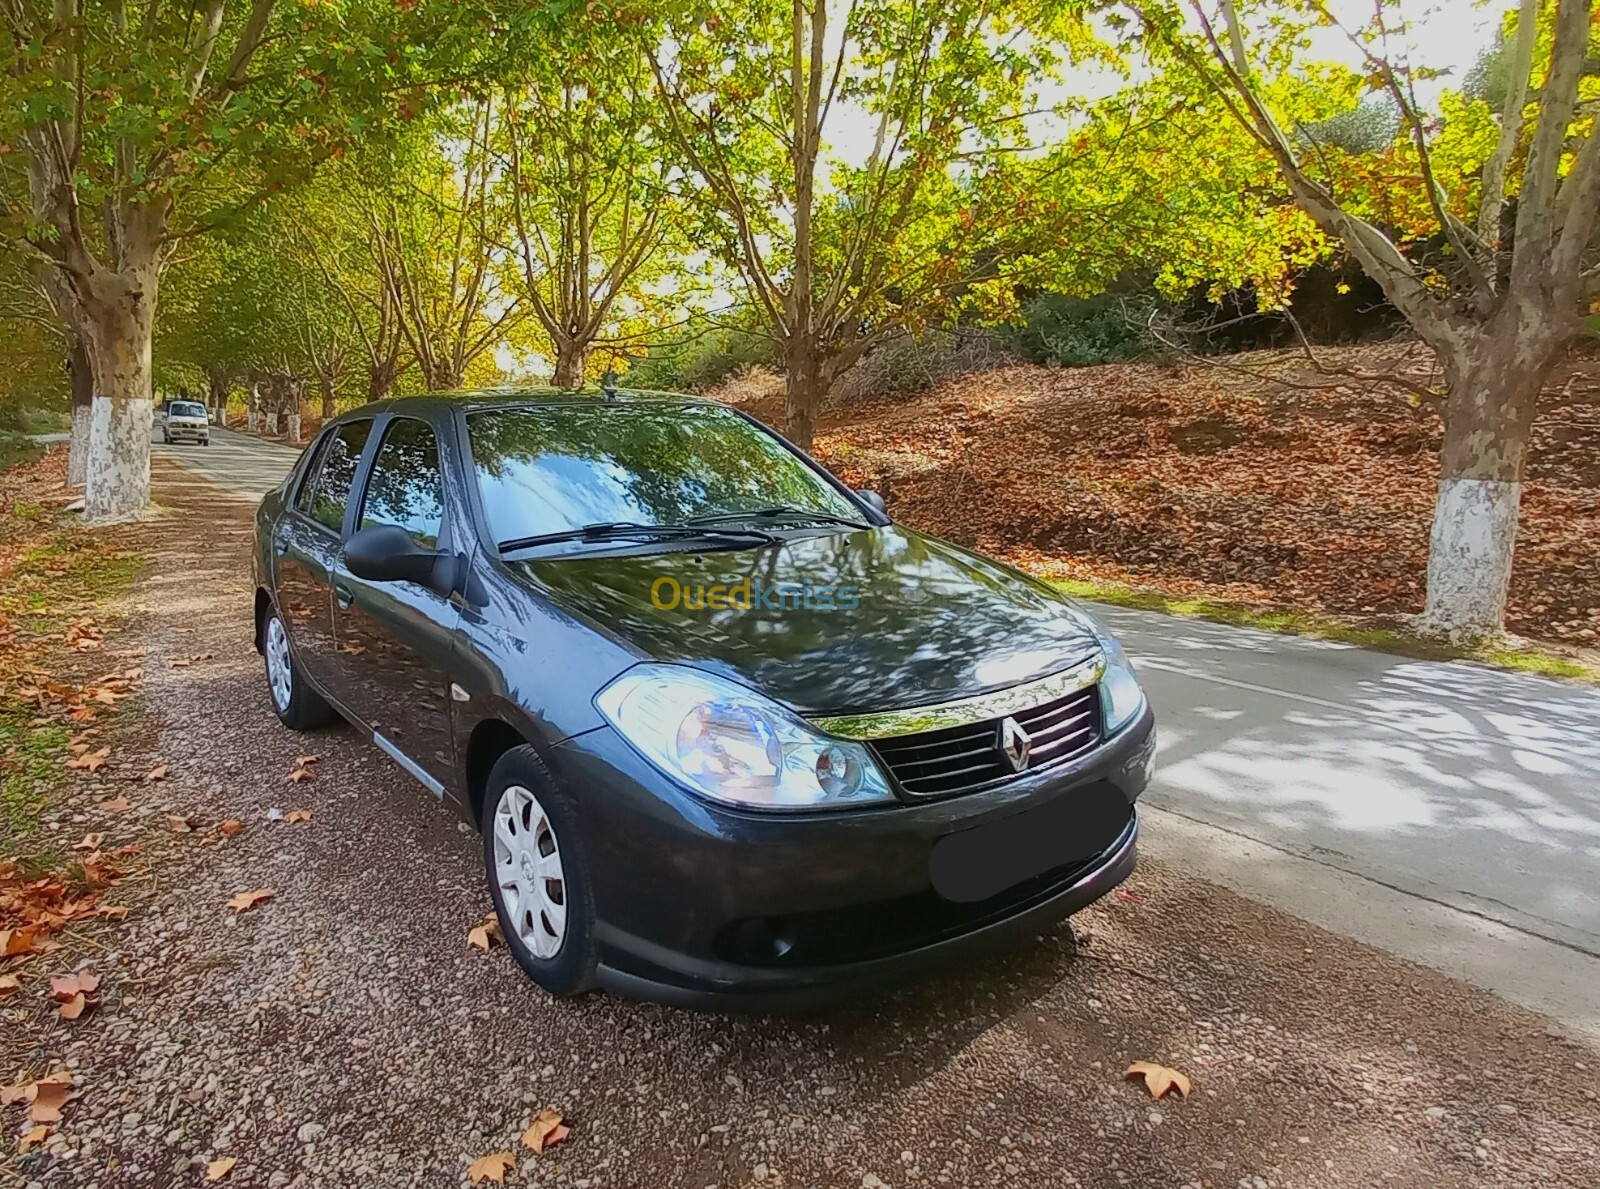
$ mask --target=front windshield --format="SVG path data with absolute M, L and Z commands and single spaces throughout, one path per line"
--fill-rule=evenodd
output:
M 469 415 L 468 422 L 477 477 L 492 538 L 499 543 L 600 523 L 682 524 L 697 518 L 785 505 L 830 516 L 860 518 L 860 510 L 775 437 L 728 410 L 706 405 L 579 405 L 573 404 L 487 410 Z
M 169 416 L 198 418 L 206 416 L 206 410 L 202 405 L 195 403 L 174 402 L 169 407 Z

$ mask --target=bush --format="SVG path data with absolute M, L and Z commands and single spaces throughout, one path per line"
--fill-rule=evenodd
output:
M 998 335 L 986 330 L 963 328 L 956 330 L 932 330 L 919 338 L 900 333 L 875 347 L 837 381 L 831 395 L 836 402 L 879 396 L 909 396 L 929 389 L 948 376 L 982 371 L 1016 362 L 1016 357 Z
M 1143 321 L 1153 307 L 1149 299 L 1102 294 L 1091 298 L 1074 298 L 1056 294 L 1044 294 L 1027 301 L 1022 308 L 1023 324 L 1006 328 L 1002 333 L 1007 345 L 1026 360 L 1070 366 L 1087 366 L 1136 358 L 1146 353 L 1150 345 L 1143 332 Z
M 771 366 L 777 363 L 775 347 L 771 340 L 763 336 L 729 328 L 711 328 L 683 341 L 654 348 L 647 356 L 631 364 L 623 381 L 630 388 L 705 391 L 739 372 L 755 366 Z

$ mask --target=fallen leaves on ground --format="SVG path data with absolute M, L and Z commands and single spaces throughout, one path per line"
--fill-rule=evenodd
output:
M 156 767 L 146 774 L 143 779 L 146 782 L 154 782 L 168 779 L 169 775 L 169 766 L 166 764 L 161 764 Z
M 304 782 L 314 779 L 314 773 L 312 769 L 304 767 L 296 767 L 289 773 L 287 778 L 289 782 L 298 784 Z
M 218 832 L 225 836 L 231 837 L 236 835 L 242 831 L 244 827 L 242 822 L 237 819 L 228 819 L 218 823 L 217 828 Z
M 66 1105 L 78 1096 L 71 1073 L 63 1068 L 38 1079 L 0 1088 L 0 1106 L 24 1101 L 29 1104 L 28 1120 L 36 1124 L 49 1124 L 59 1122 Z
M 1179 597 L 1198 595 L 1259 606 L 1382 620 L 1422 610 L 1430 526 L 1437 492 L 1440 421 L 1427 405 L 1416 409 L 1398 384 L 1354 382 L 1314 372 L 1297 349 L 1248 353 L 1189 366 L 1147 361 L 1068 369 L 1020 365 L 950 376 L 920 394 L 852 397 L 822 418 L 814 454 L 852 485 L 887 490 L 895 520 L 1053 577 L 1125 583 Z M 1600 641 L 1600 501 L 1594 460 L 1600 447 L 1600 361 L 1587 349 L 1574 352 L 1548 377 L 1532 428 L 1506 625 L 1511 632 L 1591 646 Z M 1438 380 L 1433 355 L 1410 342 L 1316 349 L 1329 366 L 1393 372 L 1426 386 Z M 751 413 L 782 424 L 782 384 L 735 399 Z
M 74 851 L 91 852 L 100 850 L 104 837 L 103 833 L 97 832 L 92 832 L 85 835 L 83 839 L 71 846 Z
M 472 1162 L 468 1170 L 469 1176 L 473 1185 L 485 1182 L 503 1183 L 507 1173 L 515 1168 L 515 1159 L 511 1152 L 498 1152 L 480 1157 Z
M 534 1118 L 521 1137 L 522 1146 L 529 1148 L 537 1154 L 552 1146 L 563 1141 L 569 1134 L 569 1129 L 564 1125 L 561 1113 L 552 1109 L 545 1109 Z
M 248 910 L 273 897 L 275 891 L 265 888 L 260 888 L 239 892 L 229 899 L 226 906 L 238 914 Z
M 10 974 L 0 974 L 0 1000 L 20 990 L 21 984 L 17 976 Z
M 140 852 L 138 847 L 130 844 L 111 851 L 95 850 L 80 859 L 81 877 L 59 874 L 24 878 L 13 864 L 0 862 L 0 958 L 48 951 L 60 945 L 51 936 L 73 921 L 96 916 L 119 920 L 115 913 L 125 914 L 127 910 L 102 908 L 98 902 L 100 892 L 127 873 L 123 860 Z
M 65 635 L 65 642 L 78 651 L 91 651 L 99 649 L 103 641 L 103 631 L 89 619 L 82 619 L 69 626 Z
M 93 752 L 85 751 L 66 761 L 65 766 L 70 769 L 95 773 L 103 766 L 110 752 L 109 746 L 104 746 Z
M 228 1176 L 237 1161 L 237 1157 L 225 1157 L 207 1163 L 207 1180 L 211 1182 L 217 1182 Z
M 196 813 L 187 815 L 168 815 L 167 822 L 169 831 L 176 833 L 189 833 L 204 825 L 204 818 Z
M 479 948 L 486 951 L 497 945 L 505 944 L 497 914 L 491 910 L 478 925 L 469 930 L 467 940 L 469 947 Z
M 309 808 L 292 809 L 286 813 L 283 820 L 289 824 L 293 824 L 311 820 L 312 816 L 312 812 Z
M 61 1018 L 72 1020 L 79 1018 L 88 1007 L 97 1006 L 99 1001 L 99 979 L 91 970 L 85 970 L 76 973 L 52 978 L 51 983 L 52 998 L 58 1003 Z
M 53 1132 L 48 1126 L 37 1125 L 20 1137 L 18 1144 L 18 1153 L 24 1153 L 32 1148 L 43 1144 Z
M 101 801 L 98 806 L 101 811 L 112 814 L 117 814 L 127 811 L 132 805 L 127 797 L 118 797 Z
M 1192 1089 L 1189 1077 L 1178 1070 L 1152 1062 L 1136 1061 L 1129 1066 L 1125 1073 L 1125 1078 L 1142 1078 L 1152 1099 L 1159 1099 L 1175 1088 L 1185 1100 Z

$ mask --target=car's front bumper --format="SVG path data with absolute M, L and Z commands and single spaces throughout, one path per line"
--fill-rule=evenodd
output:
M 187 440 L 206 440 L 209 436 L 209 427 L 175 425 L 168 425 L 165 429 L 166 436 L 174 441 Z
M 559 777 L 574 790 L 595 899 L 601 984 L 620 993 L 677 1005 L 730 1009 L 782 1010 L 828 1001 L 1014 938 L 1032 935 L 1103 896 L 1133 872 L 1138 823 L 1132 804 L 1148 780 L 1155 744 L 1153 721 L 1147 709 L 1140 719 L 1094 752 L 1068 765 L 1022 775 L 1000 787 L 944 800 L 874 809 L 800 815 L 757 814 L 716 807 L 673 786 L 608 727 L 567 740 L 549 756 Z M 928 861 L 937 840 L 1066 798 L 1086 795 L 1089 787 L 1127 799 L 1127 817 L 1116 839 L 1087 860 L 1070 861 L 976 904 L 947 901 L 933 890 Z

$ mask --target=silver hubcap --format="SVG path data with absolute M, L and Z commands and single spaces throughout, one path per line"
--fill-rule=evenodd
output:
M 525 787 L 513 785 L 502 793 L 493 818 L 495 877 L 502 894 L 507 919 L 501 924 L 511 930 L 536 957 L 547 959 L 556 956 L 564 940 L 567 912 L 563 867 L 559 847 L 551 821 L 535 795 Z
M 274 615 L 269 618 L 266 630 L 266 663 L 271 691 L 275 704 L 280 711 L 287 710 L 292 692 L 292 670 L 286 634 L 279 618 Z

